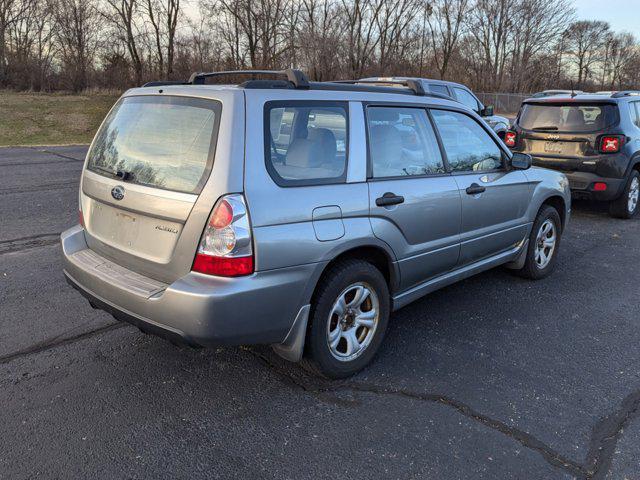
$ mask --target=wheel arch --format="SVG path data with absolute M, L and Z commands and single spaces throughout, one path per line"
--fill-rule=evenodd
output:
M 558 213 L 560 217 L 561 221 L 561 225 L 563 232 L 565 227 L 567 218 L 567 207 L 565 199 L 560 195 L 553 195 L 546 198 L 542 203 L 538 211 L 539 212 L 542 207 L 548 205 L 554 208 Z
M 349 244 L 338 251 L 331 252 L 330 260 L 323 264 L 322 270 L 315 274 L 307 286 L 305 297 L 308 301 L 300 310 L 288 334 L 282 343 L 272 345 L 273 350 L 279 355 L 289 361 L 298 362 L 302 358 L 305 347 L 309 324 L 308 323 L 311 304 L 317 291 L 317 287 L 333 266 L 344 260 L 353 259 L 361 259 L 369 262 L 379 269 L 387 282 L 391 294 L 389 300 L 392 310 L 392 295 L 399 284 L 399 271 L 394 254 L 389 246 L 380 241 L 379 245 L 375 243 Z
M 365 243 L 367 244 L 352 245 L 338 252 L 334 252 L 330 261 L 325 265 L 317 279 L 312 291 L 314 292 L 322 279 L 333 266 L 347 259 L 358 259 L 366 261 L 374 265 L 383 275 L 389 287 L 390 293 L 396 291 L 399 284 L 400 274 L 395 260 L 395 256 L 388 246 L 383 247 L 381 244 Z

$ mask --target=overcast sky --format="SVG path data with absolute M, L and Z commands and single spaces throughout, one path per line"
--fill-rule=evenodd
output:
M 640 38 L 640 0 L 575 0 L 576 12 L 579 19 L 588 20 L 603 20 L 609 22 L 615 31 L 627 31 L 633 33 Z

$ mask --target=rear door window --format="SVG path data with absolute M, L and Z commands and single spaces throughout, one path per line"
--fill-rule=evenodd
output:
M 265 107 L 265 158 L 268 171 L 276 183 L 283 186 L 294 185 L 337 183 L 344 181 L 346 174 L 348 126 L 348 107 L 346 103 L 338 102 L 268 102 Z
M 404 177 L 411 176 L 441 174 L 446 173 L 436 136 L 424 108 L 377 107 L 368 107 L 367 112 L 367 124 L 372 178 Z
M 519 126 L 527 130 L 571 133 L 592 132 L 604 129 L 618 122 L 618 111 L 616 105 L 604 104 L 553 104 L 524 104 L 518 119 Z
M 445 95 L 450 97 L 451 95 L 447 86 L 438 84 L 429 84 L 429 89 L 431 92 L 440 94 Z
M 140 96 L 124 98 L 115 105 L 100 129 L 89 153 L 88 169 L 99 174 L 112 177 L 125 176 L 127 182 L 175 191 L 198 194 L 206 181 L 211 168 L 212 154 L 221 108 L 219 101 L 181 97 Z
M 457 98 L 459 102 L 470 108 L 475 111 L 479 111 L 479 105 L 477 100 L 471 93 L 464 89 L 458 87 L 454 87 L 454 91 Z
M 493 171 L 503 167 L 503 155 L 501 150 L 493 139 L 481 125 L 471 117 L 462 113 L 442 110 L 431 110 L 436 127 L 439 131 L 448 162 L 453 172 L 474 172 Z

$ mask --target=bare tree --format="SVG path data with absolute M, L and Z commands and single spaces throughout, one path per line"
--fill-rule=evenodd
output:
M 134 73 L 135 83 L 140 85 L 143 80 L 143 63 L 139 45 L 139 33 L 137 23 L 140 7 L 140 0 L 105 0 L 107 8 L 105 16 L 115 30 L 126 47 Z
M 537 58 L 546 57 L 554 53 L 553 47 L 559 42 L 568 22 L 572 20 L 574 13 L 568 0 L 521 0 L 513 2 L 511 14 L 516 18 L 516 28 L 512 34 L 511 73 L 511 91 L 522 92 L 530 91 L 532 83 L 540 82 L 540 76 L 549 75 L 544 70 L 532 71 L 531 67 Z
M 100 29 L 100 18 L 98 9 L 94 0 L 57 0 L 51 3 L 55 28 L 55 35 L 60 48 L 62 62 L 68 77 L 70 87 L 75 91 L 83 90 L 88 86 L 90 70 L 93 66 L 98 45 L 98 33 Z
M 578 21 L 571 24 L 565 33 L 565 43 L 570 60 L 577 70 L 577 85 L 580 89 L 584 86 L 584 82 L 591 76 L 600 58 L 610 28 L 608 23 L 603 21 Z
M 0 0 L 0 86 L 6 86 L 7 66 L 7 51 L 6 42 L 9 29 L 23 16 L 25 12 L 30 6 L 30 2 L 26 0 Z
M 168 78 L 172 78 L 174 73 L 173 70 L 175 53 L 176 37 L 178 23 L 181 16 L 181 9 L 180 0 L 145 0 L 144 9 L 152 28 L 153 41 L 158 67 L 158 72 L 161 77 Z
M 337 77 L 340 66 L 340 61 L 342 54 L 338 22 L 334 21 L 338 14 L 338 6 L 335 1 L 327 0 L 302 0 L 301 20 L 302 24 L 297 33 L 301 61 L 306 65 L 312 78 L 320 81 Z
M 478 0 L 471 10 L 469 27 L 470 35 L 475 41 L 475 46 L 481 56 L 483 65 L 480 84 L 493 89 L 503 89 L 505 71 L 511 47 L 510 41 L 514 30 L 514 18 L 512 14 L 513 4 L 511 0 Z
M 433 59 L 439 75 L 441 79 L 445 78 L 449 65 L 449 63 L 458 45 L 459 40 L 464 28 L 464 20 L 470 7 L 470 0 L 436 0 L 431 5 L 431 14 L 427 16 L 427 21 L 429 29 Z
M 614 34 L 604 22 L 572 22 L 574 0 L 197 0 L 200 11 L 197 18 L 189 18 L 190 9 L 183 11 L 186 0 L 0 0 L 0 87 L 23 89 L 80 89 L 93 86 L 123 89 L 149 78 L 184 79 L 194 70 L 299 67 L 318 80 L 381 75 L 432 76 L 460 81 L 477 90 L 526 92 L 551 87 L 567 88 L 574 76 L 584 89 L 640 87 L 640 45 L 632 34 Z

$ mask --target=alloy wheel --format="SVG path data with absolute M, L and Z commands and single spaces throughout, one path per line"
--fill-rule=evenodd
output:
M 536 238 L 535 253 L 535 262 L 539 269 L 544 269 L 550 262 L 556 248 L 557 238 L 556 228 L 553 221 L 550 218 L 544 221 L 539 230 Z
M 640 181 L 636 175 L 632 180 L 629 190 L 628 199 L 628 204 L 627 206 L 629 214 L 634 213 L 637 207 L 640 195 Z
M 342 291 L 334 303 L 327 321 L 327 343 L 332 356 L 337 360 L 346 362 L 355 359 L 365 351 L 372 341 L 379 322 L 380 308 L 378 296 L 372 287 L 363 281 L 351 285 Z

